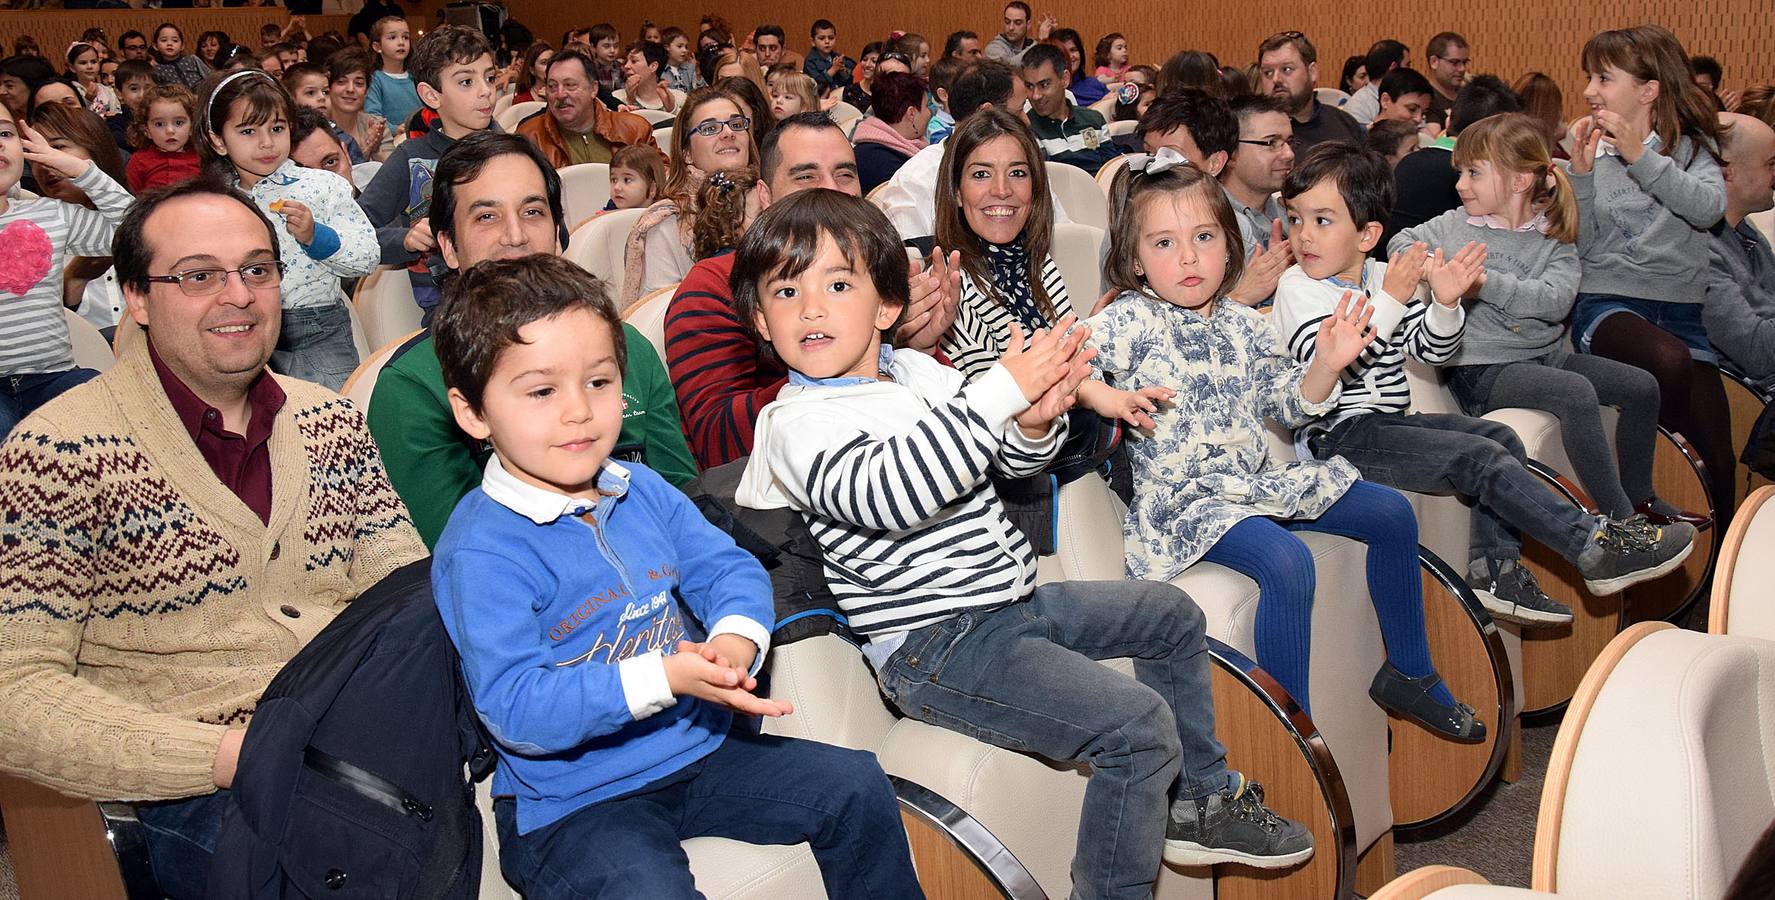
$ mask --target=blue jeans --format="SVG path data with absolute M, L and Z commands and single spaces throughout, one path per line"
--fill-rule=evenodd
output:
M 1574 562 L 1595 528 L 1595 518 L 1559 497 L 1523 465 L 1527 451 L 1511 427 L 1489 420 L 1449 414 L 1369 414 L 1354 416 L 1312 439 L 1315 457 L 1344 456 L 1368 480 L 1402 490 L 1423 493 L 1454 493 L 1474 501 L 1470 560 L 1514 560 L 1520 557 L 1520 540 L 1513 527 Z
M 324 306 L 283 309 L 280 336 L 269 362 L 273 370 L 286 376 L 313 382 L 338 392 L 358 365 L 359 359 L 353 336 L 349 312 L 342 302 Z
M 1316 519 L 1277 520 L 1256 516 L 1241 520 L 1202 556 L 1204 561 L 1220 564 L 1253 578 L 1261 588 L 1255 627 L 1257 660 L 1309 713 L 1308 696 L 1313 605 L 1316 587 L 1315 564 L 1310 549 L 1290 532 L 1308 531 L 1334 534 L 1364 543 L 1367 548 L 1366 578 L 1390 663 L 1407 677 L 1421 677 L 1433 671 L 1425 628 L 1422 590 L 1417 557 L 1417 523 L 1409 502 L 1396 491 L 1368 481 L 1356 481 L 1342 497 Z
M 989 611 L 964 612 L 909 633 L 879 673 L 882 691 L 906 715 L 998 746 L 1059 760 L 1088 762 L 1093 769 L 1085 794 L 1072 874 L 1076 896 L 1111 898 L 1149 897 L 1160 868 L 1169 801 L 1174 793 L 1178 799 L 1204 797 L 1226 785 L 1225 749 L 1215 737 L 1204 614 L 1179 588 L 1154 581 L 1050 583 L 1036 588 L 1031 599 Z M 1099 663 L 1098 659 L 1133 657 L 1136 681 Z
M 502 873 L 531 900 L 595 897 L 699 898 L 680 841 L 697 836 L 723 837 L 756 844 L 811 844 L 830 898 L 921 898 L 895 793 L 872 754 L 810 741 L 751 733 L 743 726 L 732 729 L 719 749 L 661 781 L 640 790 L 593 804 L 527 834 L 517 833 L 515 800 L 500 798 L 494 804 Z
M 1605 294 L 1581 293 L 1576 296 L 1572 318 L 1571 337 L 1574 348 L 1583 353 L 1591 353 L 1596 330 L 1603 320 L 1616 313 L 1633 315 L 1663 329 L 1683 342 L 1689 349 L 1693 359 L 1717 366 L 1720 357 L 1707 335 L 1702 304 L 1678 303 Z
M 180 800 L 137 804 L 135 809 L 144 830 L 152 870 L 162 893 L 174 900 L 201 900 L 205 895 L 212 856 L 231 795 L 230 790 L 222 789 L 213 793 Z
M 7 435 L 17 423 L 56 396 L 99 375 L 97 370 L 82 368 L 75 368 L 61 372 L 0 376 L 0 439 Z

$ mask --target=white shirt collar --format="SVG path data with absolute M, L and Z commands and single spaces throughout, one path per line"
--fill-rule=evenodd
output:
M 489 458 L 483 477 L 482 490 L 492 500 L 539 525 L 549 524 L 566 515 L 576 516 L 596 509 L 602 501 L 572 497 L 532 485 L 513 475 L 503 467 L 498 455 L 494 454 Z M 627 491 L 630 474 L 626 467 L 607 459 L 598 476 L 598 489 L 607 495 L 620 496 Z

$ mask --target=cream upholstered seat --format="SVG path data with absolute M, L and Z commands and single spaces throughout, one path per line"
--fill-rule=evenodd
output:
M 1775 486 L 1766 485 L 1753 492 L 1738 508 L 1736 516 L 1724 538 L 1714 578 L 1709 627 L 1709 632 L 1775 640 L 1775 597 L 1771 597 L 1770 586 L 1775 584 L 1775 502 Z
M 679 287 L 677 282 L 651 291 L 623 313 L 623 321 L 640 333 L 652 344 L 660 360 L 666 360 L 664 329 L 665 317 L 671 301 Z
M 605 163 L 584 163 L 563 167 L 557 171 L 561 179 L 564 220 L 571 228 L 603 209 L 610 199 L 609 165 Z
M 343 385 L 339 393 L 353 401 L 360 411 L 367 413 L 378 376 L 400 347 L 421 333 L 417 330 L 398 337 L 365 356 Z
M 401 268 L 381 267 L 359 281 L 352 303 L 356 317 L 362 326 L 365 341 L 369 348 L 380 348 L 392 341 L 421 327 L 423 312 L 417 304 L 407 271 Z
M 1049 161 L 1045 164 L 1051 189 L 1068 216 L 1073 222 L 1092 226 L 1101 230 L 1109 228 L 1107 199 L 1092 174 L 1076 166 Z
M 93 369 L 101 372 L 108 371 L 115 363 L 116 359 L 110 344 L 93 324 L 70 309 L 64 309 L 64 315 L 70 335 L 76 367 Z
M 568 246 L 563 255 L 601 280 L 614 293 L 622 284 L 625 251 L 629 234 L 646 209 L 637 208 L 607 212 L 581 224 L 571 234 Z
M 1550 896 L 1675 900 L 1719 897 L 1775 813 L 1775 705 L 1767 700 L 1775 690 L 1775 643 L 1757 638 L 1697 634 L 1662 623 L 1644 623 L 1623 631 L 1596 660 L 1575 693 L 1554 746 L 1536 828 L 1532 890 L 1486 887 L 1478 876 L 1445 868 L 1423 875 L 1413 872 L 1374 894 L 1374 900 L 1502 900 L 1513 897 Z
M 494 118 L 502 131 L 512 132 L 522 120 L 543 109 L 547 105 L 541 101 L 526 101 L 513 103 L 505 109 L 497 113 Z
M 1075 222 L 1054 224 L 1051 238 L 1050 252 L 1066 286 L 1075 312 L 1082 318 L 1090 315 L 1092 306 L 1104 289 L 1100 254 L 1105 238 L 1102 228 Z

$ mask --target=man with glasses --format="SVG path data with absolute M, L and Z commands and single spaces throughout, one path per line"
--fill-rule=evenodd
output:
M 246 195 L 197 179 L 147 193 L 124 216 L 113 242 L 117 278 L 136 328 L 121 335 L 116 366 L 27 416 L 0 449 L 0 506 L 8 511 L 7 539 L 0 542 L 0 770 L 75 797 L 127 799 L 136 803 L 158 887 L 172 898 L 201 897 L 243 741 L 259 698 L 278 671 L 352 600 L 396 568 L 424 558 L 426 550 L 384 473 L 377 448 L 355 407 L 323 387 L 267 371 L 280 331 L 282 266 L 273 224 Z
M 515 131 L 535 144 L 554 168 L 585 163 L 609 163 L 614 153 L 623 147 L 636 144 L 657 148 L 649 122 L 632 113 L 611 110 L 598 100 L 598 87 L 592 76 L 592 60 L 582 51 L 571 47 L 556 54 L 547 67 L 547 115 L 531 115 L 516 126 Z
M 1273 296 L 1279 277 L 1294 260 L 1284 234 L 1285 214 L 1275 197 L 1293 166 L 1296 154 L 1292 120 L 1284 103 L 1273 96 L 1249 95 L 1233 99 L 1228 106 L 1237 123 L 1236 149 L 1218 177 L 1236 215 L 1247 260 L 1242 278 L 1228 296 L 1251 307 L 1267 303 Z
M 1447 119 L 1455 99 L 1466 80 L 1470 59 L 1469 45 L 1462 35 L 1452 32 L 1442 32 L 1431 38 L 1426 49 L 1427 64 L 1430 71 L 1429 79 L 1432 87 L 1431 102 L 1425 121 L 1441 128 L 1446 127 Z
M 1273 35 L 1261 43 L 1258 53 L 1260 75 L 1258 93 L 1276 98 L 1284 103 L 1292 119 L 1296 153 L 1303 154 L 1317 143 L 1338 140 L 1361 144 L 1365 138 L 1365 131 L 1349 114 L 1319 102 L 1314 94 L 1317 76 L 1316 49 L 1302 32 L 1288 31 Z
M 125 60 L 148 61 L 148 44 L 146 36 L 141 32 L 134 30 L 124 32 L 119 38 L 118 42 L 121 58 Z

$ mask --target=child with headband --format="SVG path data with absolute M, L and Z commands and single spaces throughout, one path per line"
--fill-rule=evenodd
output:
M 1255 579 L 1261 592 L 1256 618 L 1257 659 L 1303 707 L 1309 709 L 1308 679 L 1315 570 L 1313 554 L 1294 532 L 1313 531 L 1340 535 L 1368 545 L 1367 578 L 1388 656 L 1368 691 L 1377 704 L 1454 741 L 1479 742 L 1486 732 L 1470 707 L 1453 699 L 1431 662 L 1424 622 L 1414 514 L 1403 495 L 1367 481 L 1345 459 L 1278 461 L 1269 455 L 1266 419 L 1296 427 L 1330 411 L 1340 391 L 1338 374 L 1375 338 L 1367 298 L 1347 293 L 1316 331 L 1317 354 L 1309 365 L 1284 355 L 1265 316 L 1225 296 L 1244 265 L 1237 218 L 1217 181 L 1173 152 L 1134 156 L 1112 185 L 1112 243 L 1105 274 L 1120 295 L 1091 322 L 1103 375 L 1124 390 L 1175 389 L 1169 408 L 1153 413 L 1155 427 L 1129 441 L 1135 494 L 1124 527 L 1130 577 L 1169 582 L 1198 560 L 1218 563 Z
M 277 372 L 339 390 L 357 365 L 358 357 L 340 278 L 369 275 L 380 257 L 374 231 L 362 209 L 353 200 L 352 185 L 336 174 L 297 166 L 290 158 L 290 126 L 296 110 L 291 96 L 269 75 L 256 69 L 209 76 L 202 88 L 200 156 L 207 170 L 243 190 L 275 221 L 284 222 L 278 235 L 285 272 L 282 282 L 283 323 L 271 364 Z

